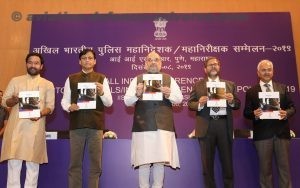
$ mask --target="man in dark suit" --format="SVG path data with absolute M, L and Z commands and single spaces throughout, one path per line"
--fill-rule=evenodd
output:
M 196 82 L 191 92 L 188 104 L 190 110 L 196 111 L 196 124 L 195 135 L 198 139 L 200 144 L 203 172 L 205 187 L 210 188 L 216 187 L 214 176 L 214 167 L 215 149 L 218 149 L 222 167 L 224 186 L 226 188 L 233 187 L 233 175 L 232 152 L 233 128 L 233 123 L 232 110 L 237 110 L 240 106 L 240 101 L 237 97 L 235 90 L 235 84 L 230 81 L 220 79 L 219 75 L 221 63 L 216 57 L 209 57 L 204 64 L 204 70 L 206 74 L 206 78 Z M 225 82 L 226 94 L 225 92 L 224 98 L 226 99 L 227 107 L 221 107 L 216 110 L 210 107 L 207 107 L 208 96 L 208 90 L 206 84 L 208 81 Z
M 289 164 L 289 155 L 290 133 L 288 120 L 295 112 L 295 108 L 285 85 L 272 81 L 273 75 L 273 65 L 271 61 L 267 60 L 261 60 L 257 67 L 257 73 L 260 80 L 259 83 L 249 89 L 246 93 L 246 99 L 244 112 L 244 116 L 249 119 L 253 120 L 253 138 L 259 159 L 260 175 L 260 186 L 263 188 L 268 188 L 273 187 L 272 170 L 272 159 L 274 153 L 279 175 L 279 188 L 291 188 L 291 182 Z M 279 92 L 280 104 L 279 119 L 259 119 L 263 112 L 263 111 L 260 107 L 260 101 L 258 97 L 258 92 L 269 92 L 267 91 L 275 92 Z

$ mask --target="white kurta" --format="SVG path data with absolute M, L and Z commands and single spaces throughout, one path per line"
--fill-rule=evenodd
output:
M 12 107 L 10 115 L 8 120 L 6 129 L 4 133 L 2 144 L 1 158 L 0 161 L 12 159 L 16 159 L 34 162 L 42 164 L 48 162 L 47 151 L 46 147 L 45 126 L 46 119 L 43 117 L 37 121 L 32 121 L 29 119 L 19 119 L 19 107 L 20 106 L 16 105 Z M 39 76 L 35 76 L 33 79 L 29 74 L 13 78 L 9 83 L 3 97 L 2 103 L 5 107 L 6 105 L 5 101 L 13 95 L 17 95 L 21 91 L 39 91 L 40 103 L 40 109 L 49 108 L 52 112 L 54 108 L 55 98 L 55 91 L 53 83 Z
M 180 168 L 178 152 L 176 140 L 174 132 L 167 131 L 163 130 L 156 130 L 158 131 L 132 132 L 131 157 L 131 164 L 135 167 L 146 164 L 161 162 L 166 163 L 164 164 L 170 166 L 173 168 Z M 124 101 L 127 106 L 134 106 L 138 98 L 135 96 L 137 83 L 137 77 L 135 77 L 130 84 L 126 93 L 124 97 Z M 182 102 L 183 97 L 179 87 L 175 80 L 171 76 L 171 82 L 170 86 L 171 92 L 169 99 L 172 104 L 178 104 Z
M 170 166 L 173 168 L 180 168 L 179 158 L 178 153 L 177 145 L 174 132 L 167 131 L 163 130 L 156 130 L 158 131 L 135 132 L 132 133 L 131 154 L 131 165 L 135 167 L 145 164 L 156 163 L 161 162 L 168 166 Z

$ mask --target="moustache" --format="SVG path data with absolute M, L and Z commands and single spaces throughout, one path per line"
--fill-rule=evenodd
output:
M 37 69 L 33 67 L 29 68 L 28 67 L 27 72 L 31 75 L 35 75 L 39 74 L 40 70 Z
M 33 71 L 31 70 L 37 71 L 37 69 L 33 67 L 32 67 L 27 70 Z

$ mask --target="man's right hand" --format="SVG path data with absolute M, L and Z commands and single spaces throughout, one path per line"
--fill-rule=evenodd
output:
M 200 106 L 202 107 L 207 103 L 208 97 L 206 96 L 201 96 L 198 102 L 199 102 Z
M 18 96 L 14 95 L 12 97 L 6 100 L 6 103 L 8 107 L 12 107 L 19 103 L 19 99 Z
M 69 108 L 70 113 L 71 112 L 80 110 L 79 109 L 79 106 L 76 104 L 74 103 L 73 102 Z
M 143 83 L 139 83 L 137 86 L 136 91 L 136 95 L 137 97 L 141 97 L 143 93 L 144 89 L 144 84 Z
M 261 108 L 258 108 L 252 112 L 254 113 L 256 119 L 260 119 L 258 118 L 262 115 L 262 111 L 263 112 Z

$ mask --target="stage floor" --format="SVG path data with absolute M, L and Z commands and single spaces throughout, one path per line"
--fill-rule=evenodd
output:
M 138 177 L 137 171 L 130 166 L 130 139 L 118 139 L 114 140 L 106 139 L 103 144 L 103 156 L 102 161 L 103 171 L 100 180 L 101 188 L 134 188 L 138 187 Z M 166 168 L 165 179 L 165 184 L 164 188 L 196 188 L 203 187 L 202 169 L 200 161 L 200 150 L 199 145 L 196 139 L 177 139 L 181 169 L 177 170 Z M 67 180 L 69 156 L 69 140 L 65 139 L 47 140 L 49 163 L 40 166 L 39 187 L 44 188 L 67 188 Z M 252 188 L 259 187 L 258 180 L 258 164 L 254 146 L 253 147 L 252 140 L 239 138 L 234 140 L 233 156 L 235 181 L 235 187 L 240 188 Z M 300 187 L 300 139 L 292 139 L 291 144 L 291 170 L 293 187 Z M 0 188 L 6 187 L 7 167 L 6 161 L 0 164 Z M 215 164 L 217 187 L 223 187 L 221 184 L 221 169 L 219 161 L 217 159 Z M 87 187 L 88 165 L 87 155 L 84 160 L 85 167 L 83 171 L 84 179 L 84 187 Z M 21 182 L 24 182 L 24 166 L 23 166 Z M 276 176 L 275 168 L 273 170 Z M 1 139 L 0 144 L 2 144 Z

